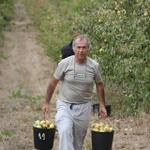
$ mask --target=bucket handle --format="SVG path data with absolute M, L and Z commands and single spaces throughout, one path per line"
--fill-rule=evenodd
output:
M 49 113 L 45 112 L 43 112 L 43 118 L 44 120 L 48 120 L 49 116 Z

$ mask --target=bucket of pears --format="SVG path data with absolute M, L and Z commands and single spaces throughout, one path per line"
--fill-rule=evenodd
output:
M 53 147 L 55 132 L 56 129 L 54 123 L 48 120 L 36 120 L 34 123 L 33 127 L 33 131 L 34 145 L 35 149 L 42 150 L 51 150 Z
M 114 133 L 113 127 L 110 125 L 105 123 L 99 122 L 101 123 L 92 123 L 91 126 L 91 130 L 92 146 L 92 150 L 112 150 L 112 145 Z

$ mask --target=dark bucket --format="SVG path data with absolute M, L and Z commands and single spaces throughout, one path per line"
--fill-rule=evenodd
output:
M 98 113 L 99 111 L 99 104 L 93 104 L 93 113 Z M 111 114 L 111 105 L 106 105 L 106 108 L 108 116 L 112 115 Z
M 34 147 L 39 150 L 51 150 L 53 147 L 55 132 L 55 128 L 49 129 L 44 129 L 33 127 L 34 143 Z
M 114 131 L 110 132 L 99 132 L 91 131 L 92 133 L 92 150 L 112 150 L 112 146 Z

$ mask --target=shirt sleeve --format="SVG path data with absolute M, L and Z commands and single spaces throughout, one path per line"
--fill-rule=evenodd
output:
M 95 69 L 95 81 L 96 83 L 103 82 L 101 72 L 101 68 L 99 64 L 97 63 L 96 62 Z
M 67 67 L 67 62 L 63 60 L 61 60 L 58 64 L 56 69 L 54 73 L 54 77 L 58 80 L 61 80 L 63 78 L 65 71 Z

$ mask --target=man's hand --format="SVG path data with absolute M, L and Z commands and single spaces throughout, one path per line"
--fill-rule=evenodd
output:
M 103 105 L 98 107 L 100 108 L 99 111 L 99 116 L 103 118 L 106 118 L 107 116 L 107 111 L 105 106 Z
M 42 110 L 44 114 L 44 116 L 48 114 L 49 110 L 49 103 L 46 101 L 44 101 L 42 108 Z

